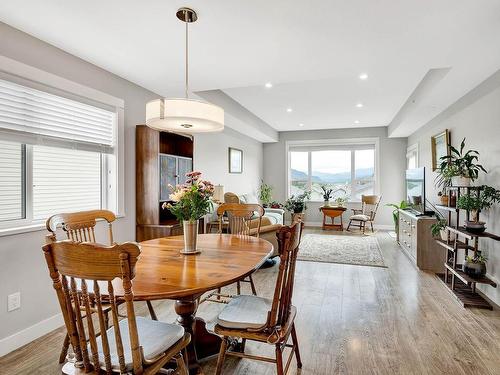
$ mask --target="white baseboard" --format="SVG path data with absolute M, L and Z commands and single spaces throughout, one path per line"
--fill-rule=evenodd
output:
M 4 338 L 0 340 L 0 357 L 1 357 L 21 347 L 63 325 L 64 325 L 64 320 L 62 315 L 60 313 L 49 318 L 37 323 L 10 336 Z
M 394 225 L 388 225 L 378 224 L 374 224 L 374 229 L 381 230 L 394 230 Z M 322 227 L 322 222 L 313 222 L 305 220 L 305 226 L 308 227 Z M 344 225 L 344 228 L 347 228 L 347 225 Z

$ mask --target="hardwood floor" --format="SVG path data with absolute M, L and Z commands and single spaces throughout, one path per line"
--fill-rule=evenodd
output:
M 463 309 L 442 283 L 433 275 L 418 271 L 398 248 L 394 240 L 384 232 L 376 234 L 381 246 L 387 268 L 356 266 L 298 261 L 297 265 L 294 300 L 299 312 L 296 322 L 303 363 L 303 370 L 297 373 L 294 359 L 289 373 L 322 375 L 339 374 L 492 374 L 500 374 L 500 311 Z M 0 359 L 0 374 L 57 374 L 61 371 L 57 361 L 64 331 L 59 329 Z M 225 363 L 223 374 L 275 374 L 273 364 L 228 358 Z M 276 271 L 274 267 L 256 273 L 254 278 L 259 295 L 271 297 Z M 159 320 L 171 322 L 175 319 L 172 301 L 154 302 Z M 199 307 L 198 315 L 212 322 L 223 305 L 206 303 Z M 272 355 L 274 349 L 270 346 L 247 343 L 247 351 Z M 216 359 L 204 363 L 205 374 L 212 374 L 215 369 Z M 147 312 L 145 304 L 137 305 L 144 316 Z M 330 233 L 309 228 L 308 233 Z

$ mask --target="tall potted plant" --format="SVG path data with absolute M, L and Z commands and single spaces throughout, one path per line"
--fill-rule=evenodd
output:
M 259 199 L 263 206 L 264 207 L 269 207 L 272 202 L 272 192 L 273 188 L 271 185 L 267 184 L 262 180 L 259 189 Z
M 194 171 L 186 174 L 187 178 L 186 183 L 175 187 L 169 186 L 173 191 L 169 198 L 174 203 L 166 202 L 162 205 L 163 209 L 168 209 L 183 225 L 184 248 L 180 253 L 187 254 L 195 254 L 199 252 L 197 248 L 197 239 L 199 223 L 199 219 L 210 212 L 212 205 L 211 199 L 214 192 L 214 187 L 212 183 L 201 179 L 201 172 Z
M 480 172 L 488 173 L 481 164 L 478 164 L 479 153 L 475 150 L 468 150 L 464 153 L 466 137 L 464 138 L 461 143 L 459 150 L 450 145 L 451 154 L 441 157 L 441 163 L 439 169 L 446 172 L 451 180 L 453 186 L 469 186 L 471 182 L 477 179 Z
M 391 203 L 385 205 L 393 208 L 392 214 L 395 227 L 395 231 L 398 237 L 399 233 L 399 211 L 400 209 L 404 209 L 408 207 L 408 202 L 404 200 L 399 203 L 400 204 L 395 204 Z

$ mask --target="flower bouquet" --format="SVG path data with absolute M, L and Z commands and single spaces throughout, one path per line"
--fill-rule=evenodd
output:
M 197 238 L 199 222 L 200 218 L 209 213 L 212 208 L 212 197 L 214 193 L 214 187 L 212 183 L 201 179 L 201 172 L 194 171 L 186 174 L 187 179 L 185 184 L 174 187 L 170 185 L 172 192 L 169 197 L 172 202 L 165 202 L 162 206 L 163 209 L 168 209 L 179 221 L 183 223 L 184 243 L 184 248 L 180 253 L 187 254 L 191 254 L 200 253 L 197 249 Z

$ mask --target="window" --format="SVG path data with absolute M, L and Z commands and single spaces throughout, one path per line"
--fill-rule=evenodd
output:
M 0 141 L 0 223 L 6 221 L 23 219 L 25 214 L 23 205 L 24 199 L 24 187 L 23 180 L 24 174 L 23 170 L 24 166 L 24 150 L 23 145 L 17 143 Z
M 44 222 L 48 217 L 55 213 L 105 208 L 116 211 L 118 205 L 116 197 L 116 153 L 115 140 L 117 113 L 111 110 L 83 103 L 0 79 L 0 228 L 7 228 Z
M 363 144 L 344 144 L 318 145 L 308 142 L 290 143 L 288 148 L 289 166 L 289 196 L 300 194 L 306 191 L 311 191 L 311 201 L 323 201 L 323 194 L 322 187 L 333 189 L 333 199 L 340 197 L 345 197 L 352 201 L 360 201 L 362 195 L 368 195 L 375 194 L 376 180 L 376 152 L 375 143 Z
M 418 143 L 407 148 L 407 156 L 406 154 L 407 160 L 407 169 L 411 169 L 418 168 Z

